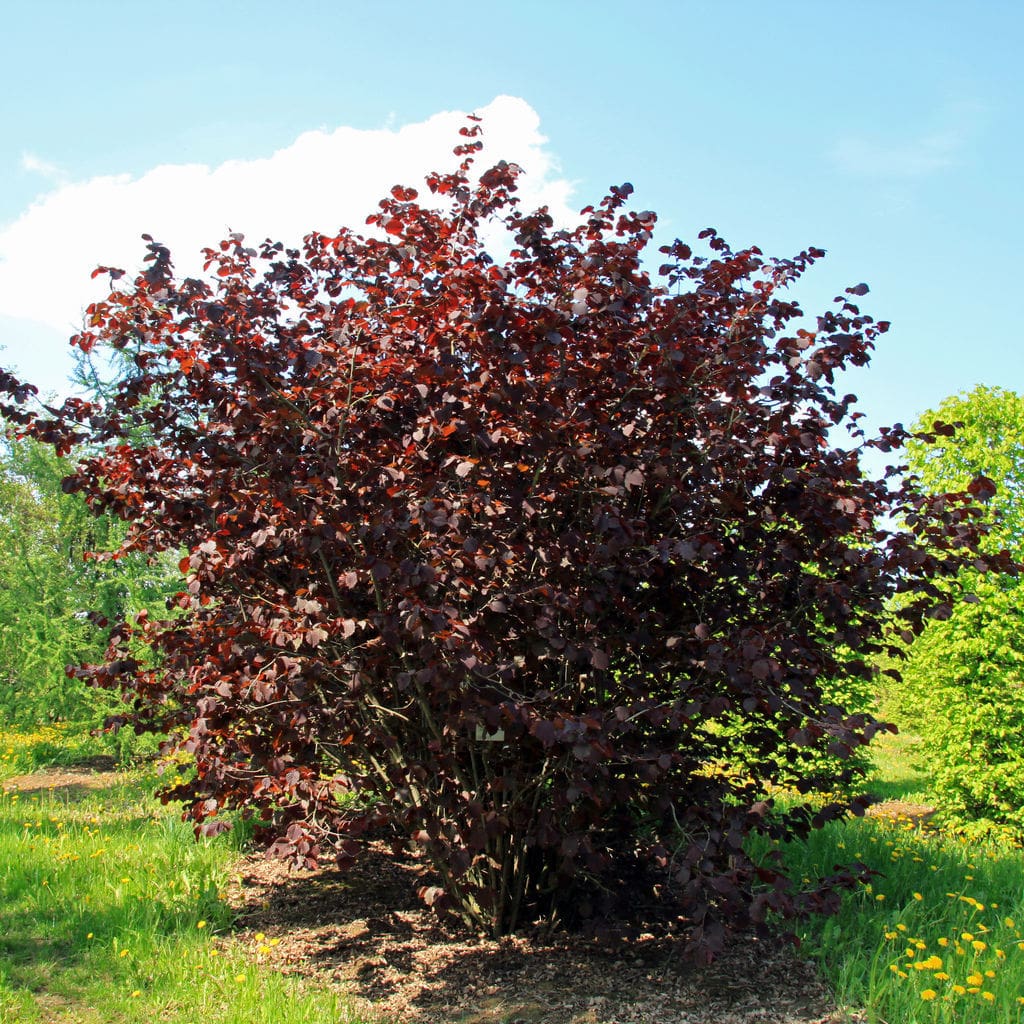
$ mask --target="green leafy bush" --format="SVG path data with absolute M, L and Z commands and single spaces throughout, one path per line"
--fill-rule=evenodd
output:
M 911 648 L 900 682 L 887 692 L 886 710 L 898 722 L 921 734 L 922 754 L 935 778 L 935 794 L 942 815 L 950 825 L 972 835 L 997 831 L 1024 840 L 1024 628 L 1024 580 L 1012 574 L 984 575 L 966 569 L 961 578 L 975 601 L 960 603 L 945 620 L 933 621 Z M 916 424 L 916 429 L 927 435 L 908 446 L 909 467 L 932 493 L 967 490 L 980 474 L 994 483 L 994 493 L 987 499 L 991 528 L 982 545 L 988 551 L 1006 550 L 1019 560 L 1024 552 L 1024 397 L 1004 389 L 979 386 L 971 392 L 949 397 Z M 956 433 L 946 432 L 946 423 L 956 423 Z
M 962 605 L 948 621 L 934 623 L 915 644 L 912 658 L 904 671 L 903 706 L 905 713 L 914 704 L 913 721 L 934 778 L 934 787 L 944 818 L 970 835 L 1002 830 L 1024 839 L 1024 664 L 1024 583 L 1012 579 L 978 580 L 974 585 L 978 603 Z

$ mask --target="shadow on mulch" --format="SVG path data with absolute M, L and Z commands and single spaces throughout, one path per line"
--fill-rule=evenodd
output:
M 393 1020 L 464 1024 L 748 1024 L 819 1024 L 844 1020 L 812 966 L 799 960 L 784 941 L 769 943 L 740 938 L 709 968 L 698 968 L 680 958 L 681 940 L 645 934 L 631 942 L 600 943 L 574 934 L 559 934 L 552 938 L 526 935 L 491 941 L 459 925 L 442 923 L 416 898 L 417 888 L 432 881 L 426 868 L 412 856 L 395 857 L 383 844 L 375 844 L 347 874 L 328 869 L 291 874 L 283 865 L 255 856 L 246 858 L 239 882 L 226 895 L 239 912 L 240 941 L 256 942 L 281 969 L 338 986 L 352 996 L 362 1012 Z M 271 948 L 252 938 L 258 932 L 278 942 Z

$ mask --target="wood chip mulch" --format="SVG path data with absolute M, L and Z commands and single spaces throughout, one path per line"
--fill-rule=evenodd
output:
M 567 934 L 545 939 L 518 936 L 497 941 L 480 937 L 457 925 L 443 925 L 415 896 L 427 873 L 412 857 L 397 858 L 381 844 L 373 846 L 353 869 L 344 874 L 332 869 L 298 873 L 258 855 L 248 856 L 226 896 L 238 913 L 236 940 L 287 973 L 308 977 L 344 990 L 363 1019 L 442 1024 L 837 1024 L 861 1019 L 838 1009 L 811 964 L 799 960 L 789 945 L 741 939 L 707 969 L 682 962 L 673 940 L 649 935 L 614 946 Z

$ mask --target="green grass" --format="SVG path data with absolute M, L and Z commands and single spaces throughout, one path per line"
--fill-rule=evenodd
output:
M 46 1022 L 101 1024 L 154 1021 L 223 1024 L 328 1024 L 356 1020 L 338 994 L 271 970 L 258 946 L 247 948 L 231 936 L 231 912 L 219 895 L 239 851 L 229 836 L 198 844 L 174 811 L 163 810 L 151 797 L 152 783 L 136 771 L 108 789 L 66 796 L 57 792 L 5 792 L 0 798 L 0 1023 Z
M 0 796 L 0 1024 L 123 1024 L 153 1021 L 222 1024 L 339 1024 L 360 1020 L 337 992 L 273 969 L 262 941 L 234 936 L 231 914 L 220 895 L 239 852 L 232 834 L 197 844 L 174 810 L 164 809 L 152 799 L 153 780 L 137 769 L 104 790 L 7 792 Z M 782 851 L 794 875 L 811 878 L 858 859 L 877 872 L 870 885 L 848 895 L 838 916 L 801 924 L 801 953 L 819 964 L 842 1005 L 885 1024 L 1021 1024 L 1024 1013 L 1024 852 L 1012 846 L 973 843 L 927 831 L 910 821 L 869 818 L 836 824 Z M 875 752 L 879 767 L 866 788 L 884 799 L 929 804 L 928 777 L 913 767 L 913 737 L 884 737 Z M 15 750 L 0 767 L 1 778 L 29 758 L 12 739 L 0 751 Z
M 1024 1019 L 1024 853 L 1014 846 L 966 841 L 927 830 L 910 820 L 871 817 L 839 823 L 813 835 L 808 842 L 785 846 L 784 857 L 794 875 L 809 878 L 830 873 L 835 866 L 859 860 L 877 873 L 870 884 L 847 896 L 838 916 L 805 922 L 799 931 L 802 953 L 818 963 L 842 1005 L 865 1013 L 871 1022 L 955 1022 L 963 1024 L 1017 1024 Z M 875 754 L 879 767 L 867 788 L 885 799 L 928 803 L 928 777 L 913 768 L 913 738 L 895 737 L 884 740 Z

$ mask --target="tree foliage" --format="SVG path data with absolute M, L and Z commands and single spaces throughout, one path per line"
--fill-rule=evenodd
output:
M 27 439 L 0 443 L 0 713 L 8 724 L 31 725 L 60 720 L 73 722 L 84 728 L 99 727 L 119 702 L 112 695 L 91 690 L 67 676 L 66 667 L 102 657 L 105 643 L 88 616 L 120 617 L 174 592 L 169 565 L 152 565 L 139 555 L 117 560 L 103 558 L 103 553 L 117 551 L 125 535 L 124 523 L 108 516 L 94 516 L 80 495 L 64 493 L 62 482 L 75 465 L 38 442 Z
M 970 391 L 947 397 L 935 410 L 924 413 L 914 428 L 916 435 L 907 445 L 907 466 L 931 493 L 966 491 L 977 477 L 984 476 L 994 482 L 993 492 L 984 501 L 991 514 L 990 532 L 984 543 L 987 549 L 1007 548 L 1018 557 L 1024 556 L 1024 396 L 1000 387 L 980 385 Z
M 173 616 L 150 612 L 114 625 L 106 660 L 82 675 L 131 695 L 136 727 L 170 732 L 169 745 L 192 754 L 198 771 L 169 790 L 204 832 L 218 831 L 232 806 L 260 819 L 273 852 L 305 865 L 330 852 L 350 863 L 375 825 L 422 848 L 443 880 L 422 898 L 498 935 L 534 919 L 594 919 L 651 896 L 679 923 L 693 952 L 719 949 L 728 929 L 831 904 L 839 877 L 805 885 L 745 856 L 744 840 L 754 830 L 792 837 L 847 812 L 847 803 L 812 804 L 778 815 L 766 795 L 770 784 L 831 785 L 801 777 L 800 750 L 825 748 L 840 756 L 868 741 L 879 725 L 823 699 L 820 680 L 865 677 L 884 637 L 888 599 L 901 594 L 903 626 L 914 631 L 949 598 L 943 583 L 980 536 L 969 498 L 928 498 L 895 477 L 865 479 L 859 459 L 866 446 L 889 450 L 907 437 L 899 428 L 863 438 L 851 396 L 836 397 L 835 374 L 864 362 L 884 327 L 859 311 L 854 286 L 808 332 L 785 289 L 823 253 L 813 248 L 790 260 L 767 259 L 756 248 L 734 251 L 710 229 L 704 257 L 678 241 L 666 247 L 657 280 L 640 265 L 656 216 L 627 208 L 631 186 L 615 188 L 570 231 L 516 205 L 516 167 L 503 163 L 470 180 L 475 141 L 464 143 L 456 172 L 429 176 L 430 205 L 398 186 L 370 219 L 374 235 L 311 233 L 299 249 L 232 236 L 206 252 L 209 280 L 176 280 L 167 248 L 150 240 L 147 270 L 94 307 L 75 345 L 129 348 L 137 369 L 106 402 L 70 401 L 46 419 L 25 412 L 26 385 L 0 374 L 11 417 L 60 448 L 87 441 L 93 450 L 66 483 L 95 509 L 127 521 L 126 553 L 186 549 Z M 499 222 L 507 229 L 512 254 L 496 263 L 481 245 L 480 226 Z M 737 738 L 722 722 L 742 715 L 746 772 L 735 772 Z M 131 650 L 141 642 L 159 655 L 147 669 Z M 848 426 L 847 448 L 829 439 Z
M 968 567 L 961 578 L 972 599 L 956 607 L 948 619 L 932 622 L 912 647 L 899 684 L 893 688 L 888 703 L 894 714 L 922 736 L 922 752 L 934 774 L 935 790 L 945 818 L 972 835 L 994 830 L 1024 839 L 1024 748 L 1020 743 L 1024 717 L 1024 583 L 1016 572 L 987 577 Z M 1024 397 L 1003 388 L 980 386 L 969 392 L 949 397 L 917 422 L 918 437 L 908 445 L 908 466 L 931 492 L 964 491 L 980 477 L 993 482 L 985 502 L 990 531 L 982 543 L 987 551 L 1007 550 L 1018 560 L 1024 557 Z

